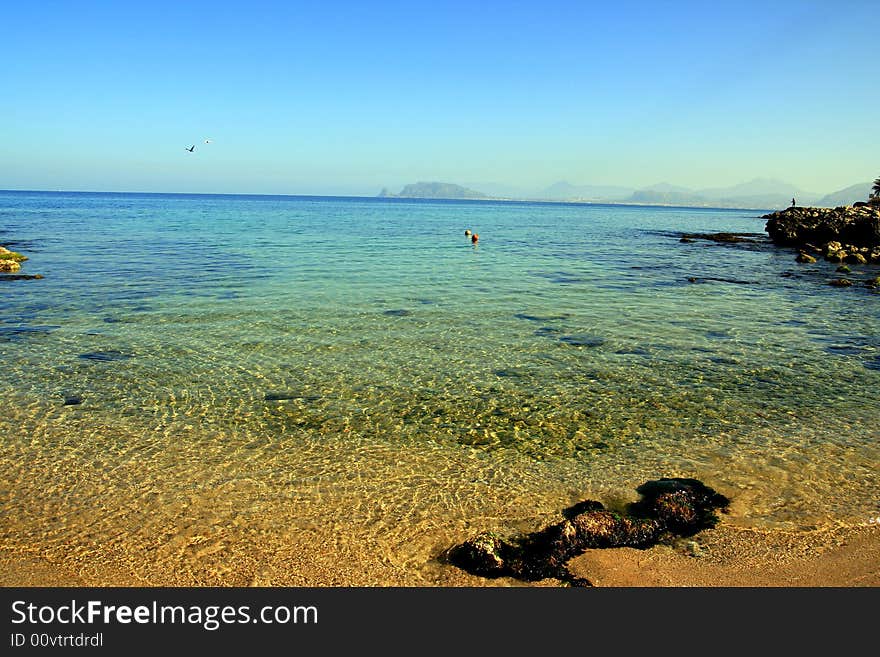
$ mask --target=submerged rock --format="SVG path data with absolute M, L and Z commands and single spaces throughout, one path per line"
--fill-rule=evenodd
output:
M 737 284 L 745 285 L 758 284 L 757 281 L 742 280 L 718 277 L 700 277 L 692 276 L 687 278 L 689 283 L 719 282 Z
M 567 335 L 559 338 L 559 341 L 565 344 L 582 347 L 594 347 L 604 345 L 605 339 L 599 336 L 589 335 Z
M 321 395 L 310 395 L 299 392 L 291 391 L 269 391 L 264 394 L 264 401 L 281 401 L 300 400 L 310 402 L 321 399 Z
M 99 351 L 83 353 L 77 357 L 81 359 L 102 362 L 122 361 L 131 358 L 131 355 L 122 352 L 117 350 L 107 350 L 105 351 Z
M 680 242 L 689 243 L 699 240 L 706 240 L 721 243 L 740 243 L 745 242 L 752 243 L 756 242 L 758 238 L 763 237 L 759 234 L 751 233 L 742 233 L 721 232 L 717 233 L 683 233 Z
M 562 512 L 565 519 L 538 532 L 508 540 L 492 532 L 484 532 L 448 550 L 443 557 L 448 562 L 473 574 L 488 577 L 511 576 L 528 582 L 553 577 L 567 581 L 573 579 L 566 567 L 567 562 L 587 549 L 619 547 L 647 548 L 655 544 L 665 535 L 692 536 L 702 529 L 714 526 L 717 521 L 716 509 L 728 507 L 729 502 L 727 498 L 695 479 L 664 478 L 646 482 L 637 489 L 643 499 L 633 504 L 622 514 L 605 509 L 600 502 L 589 500 L 581 502 Z
M 6 280 L 10 281 L 15 280 L 37 280 L 45 278 L 39 274 L 34 275 L 16 274 L 10 274 L 6 275 L 0 276 L 0 281 Z

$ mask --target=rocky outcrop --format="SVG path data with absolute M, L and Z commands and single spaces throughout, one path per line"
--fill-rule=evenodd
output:
M 858 253 L 864 256 L 866 261 L 880 262 L 880 205 L 859 204 L 854 206 L 842 206 L 835 208 L 794 207 L 762 216 L 767 220 L 765 229 L 773 242 L 780 245 L 803 247 L 822 252 L 827 258 L 829 253 L 843 253 L 842 262 L 851 254 Z
M 42 278 L 41 274 L 32 276 L 24 275 L 8 275 L 17 273 L 21 268 L 21 263 L 29 259 L 20 253 L 14 252 L 0 245 L 0 273 L 7 275 L 1 276 L 2 280 L 16 280 Z
M 10 272 L 15 272 L 20 269 L 20 265 L 17 261 L 9 259 L 10 260 L 0 258 L 0 271 L 5 273 Z
M 21 254 L 11 251 L 4 247 L 0 246 L 0 272 L 7 273 L 17 272 L 21 267 L 20 263 L 28 259 Z
M 690 536 L 705 528 L 714 526 L 717 521 L 715 510 L 729 505 L 729 499 L 694 479 L 663 478 L 647 482 L 637 489 L 643 498 L 628 507 L 625 513 L 606 510 L 600 502 L 586 500 L 562 512 L 566 520 L 534 533 L 508 540 L 492 532 L 485 532 L 450 549 L 444 556 L 445 560 L 473 574 L 488 577 L 508 576 L 528 581 L 535 581 L 551 577 L 579 584 L 590 584 L 581 580 L 575 581 L 567 571 L 566 562 L 587 549 L 621 547 L 648 548 L 665 536 Z

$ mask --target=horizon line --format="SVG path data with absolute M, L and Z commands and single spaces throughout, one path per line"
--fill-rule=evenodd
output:
M 309 194 L 230 192 L 179 192 L 90 190 L 30 189 L 0 189 L 0 193 L 73 194 L 153 195 L 202 196 L 278 197 L 297 198 L 322 198 L 365 199 L 383 201 L 437 201 L 470 202 L 521 203 L 539 203 L 563 205 L 583 205 L 639 207 L 674 208 L 712 210 L 763 211 L 775 209 L 771 207 L 740 207 L 705 205 L 691 205 L 644 203 L 621 201 L 599 201 L 567 199 L 495 197 L 477 198 L 406 197 L 394 196 L 371 196 L 336 194 Z

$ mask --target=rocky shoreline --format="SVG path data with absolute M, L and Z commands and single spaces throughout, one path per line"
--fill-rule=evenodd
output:
M 805 252 L 819 253 L 829 261 L 855 264 L 880 263 L 880 205 L 860 203 L 853 206 L 843 206 L 835 208 L 793 207 L 761 216 L 767 220 L 765 229 L 772 241 L 778 245 L 796 247 Z
M 834 208 L 794 207 L 761 216 L 767 220 L 765 229 L 774 244 L 796 248 L 799 252 L 795 259 L 798 263 L 809 264 L 816 263 L 819 257 L 829 262 L 838 264 L 837 273 L 847 274 L 851 271 L 848 266 L 880 265 L 880 203 L 857 203 L 852 206 L 842 206 Z M 846 277 L 829 280 L 829 285 L 842 288 L 853 286 L 853 281 Z M 880 288 L 880 276 L 874 276 L 864 281 L 866 287 Z

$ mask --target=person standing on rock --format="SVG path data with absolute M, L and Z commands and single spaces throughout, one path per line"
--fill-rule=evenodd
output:
M 795 207 L 796 206 L 796 202 L 794 196 L 792 199 L 791 207 Z

